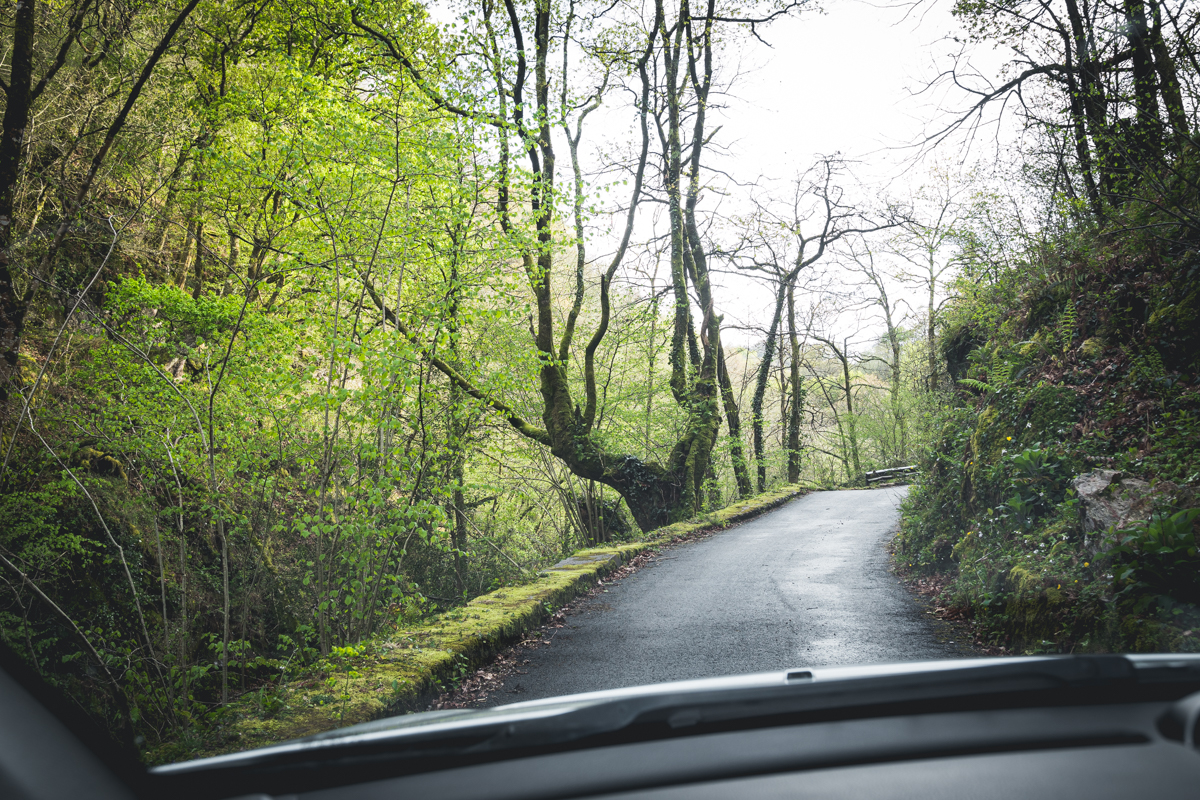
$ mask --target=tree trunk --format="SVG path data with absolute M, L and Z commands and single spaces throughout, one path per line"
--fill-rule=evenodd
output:
M 1066 0 L 1067 14 L 1072 33 L 1074 56 L 1079 74 L 1071 73 L 1067 75 L 1072 127 L 1072 137 L 1087 196 L 1093 215 L 1099 220 L 1103 215 L 1103 207 L 1092 154 L 1088 139 L 1088 127 L 1092 128 L 1093 138 L 1104 121 L 1103 99 L 1097 96 L 1102 90 L 1099 84 L 1092 41 L 1087 35 L 1085 25 L 1076 0 Z M 1068 52 L 1067 64 L 1071 65 L 1071 58 Z
M 32 99 L 33 55 L 37 4 L 28 0 L 17 4 L 13 21 L 13 40 L 0 151 L 0 361 L 0 369 L 5 373 L 0 380 L 0 403 L 6 402 L 11 387 L 21 385 L 18 356 L 27 308 L 24 298 L 19 296 L 14 280 L 11 253 L 15 223 L 15 198 L 20 178 L 25 135 L 29 122 Z
M 199 299 L 202 295 L 204 276 L 204 246 L 203 242 L 204 228 L 203 222 L 198 220 L 196 224 L 195 233 L 194 280 L 194 286 L 192 294 L 193 299 Z
M 1166 110 L 1166 114 L 1174 134 L 1172 148 L 1174 154 L 1179 156 L 1190 132 L 1183 101 L 1180 82 L 1174 60 L 1167 45 L 1162 36 L 1161 5 L 1157 0 L 1152 0 L 1151 5 L 1154 24 L 1151 32 L 1150 45 L 1159 79 L 1159 87 Z
M 790 368 L 791 405 L 787 428 L 787 474 L 789 483 L 795 483 L 799 480 L 801 465 L 800 434 L 805 396 L 799 370 L 800 353 L 795 324 L 794 301 L 794 287 L 789 283 L 787 292 L 788 324 L 791 363 Z
M 451 382 L 448 401 L 449 419 L 447 449 L 451 463 L 450 480 L 453 487 L 453 515 L 452 540 L 456 588 L 460 595 L 466 588 L 463 559 L 467 538 L 467 526 L 465 501 L 463 489 L 466 455 L 466 440 L 468 429 L 463 393 L 460 387 Z M 453 241 L 451 258 L 449 304 L 447 316 L 448 344 L 451 361 L 455 368 L 460 368 L 459 357 L 459 283 L 458 260 L 460 249 L 458 241 Z
M 846 422 L 850 455 L 853 467 L 854 474 L 851 482 L 857 484 L 863 479 L 858 445 L 856 419 L 853 403 L 853 388 L 848 363 L 848 355 L 845 343 L 841 352 L 835 350 L 842 365 L 847 417 Z
M 892 411 L 898 434 L 897 458 L 901 461 L 907 461 L 907 426 L 906 419 L 901 406 L 901 344 L 898 331 L 893 327 L 889 314 L 889 338 L 892 351 L 891 378 L 890 385 Z
M 937 308 L 936 303 L 936 284 L 934 256 L 930 251 L 929 256 L 929 271 L 927 317 L 926 326 L 928 370 L 928 386 L 931 393 L 936 391 L 938 387 L 939 376 L 936 340 L 935 316 Z
M 1161 152 L 1162 130 L 1158 102 L 1157 74 L 1151 50 L 1151 37 L 1144 2 L 1140 0 L 1124 0 L 1127 22 L 1125 34 L 1131 44 L 1132 56 L 1134 97 L 1137 119 L 1133 141 L 1124 145 L 1132 150 L 1129 155 L 1132 182 L 1136 180 L 1140 174 L 1151 167 L 1151 163 L 1156 162 Z
M 707 271 L 700 251 L 694 281 L 701 312 L 698 368 L 691 372 L 687 354 L 690 330 L 686 260 L 698 260 L 682 199 L 681 109 L 682 79 L 693 78 L 696 100 L 689 167 L 695 175 L 703 142 L 704 99 L 711 75 L 711 12 L 702 33 L 690 35 L 690 17 L 684 5 L 681 22 L 668 30 L 661 0 L 657 0 L 650 38 L 637 65 L 643 88 L 641 100 L 643 143 L 624 241 L 600 284 L 601 320 L 585 354 L 586 407 L 582 411 L 572 400 L 567 365 L 554 344 L 554 318 L 557 307 L 552 294 L 555 231 L 555 161 L 547 63 L 552 41 L 551 3 L 539 3 L 533 10 L 534 42 L 526 44 L 515 4 L 505 4 L 514 52 L 511 83 L 502 79 L 506 65 L 496 40 L 497 29 L 487 8 L 484 15 L 502 117 L 483 112 L 478 120 L 500 130 L 497 208 L 501 229 L 523 247 L 522 262 L 535 300 L 534 345 L 542 365 L 539 370 L 542 428 L 530 424 L 503 400 L 479 388 L 419 340 L 385 303 L 368 279 L 362 278 L 371 300 L 398 332 L 420 349 L 428 361 L 471 396 L 502 416 L 522 435 L 545 446 L 578 477 L 607 485 L 620 493 L 644 531 L 698 512 L 719 421 L 715 348 L 719 341 L 719 320 L 714 313 Z M 595 428 L 595 384 L 588 365 L 608 326 L 610 284 L 632 227 L 632 211 L 638 200 L 649 140 L 645 112 L 651 105 L 647 64 L 660 40 L 668 86 L 664 93 L 669 117 L 665 179 L 671 229 L 671 275 L 676 304 L 671 351 L 671 390 L 688 419 L 664 466 L 605 449 Z M 531 175 L 528 210 L 521 218 L 532 223 L 536 245 L 527 247 L 517 235 L 509 208 L 509 135 L 524 145 Z M 452 106 L 401 58 L 417 85 L 436 105 Z M 386 43 L 391 54 L 400 52 L 389 36 L 355 21 L 363 33 Z M 524 93 L 532 54 L 535 100 L 529 104 Z M 694 47 L 703 48 L 704 82 L 699 81 Z M 699 184 L 693 179 L 688 211 L 693 207 Z M 689 61 L 680 70 L 685 47 Z
M 454 460 L 451 472 L 451 479 L 454 485 L 453 496 L 453 515 L 452 540 L 456 590 L 461 595 L 466 591 L 464 556 L 467 538 L 467 524 L 465 508 L 465 500 L 462 486 L 464 478 L 463 459 L 459 454 Z
M 777 294 L 776 302 L 771 324 L 764 347 L 764 351 L 760 361 L 752 403 L 753 441 L 757 475 L 757 486 L 760 493 L 766 491 L 766 471 L 763 405 L 770 372 L 775 352 L 777 335 L 781 320 L 787 286 L 786 282 L 781 282 Z
M 728 428 L 731 460 L 737 486 L 739 499 L 745 499 L 753 495 L 753 488 L 745 458 L 740 423 L 740 414 L 727 368 L 723 347 L 718 343 L 718 366 L 724 410 Z

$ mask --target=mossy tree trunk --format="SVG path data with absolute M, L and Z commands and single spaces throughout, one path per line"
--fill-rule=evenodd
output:
M 501 229 L 515 242 L 523 239 L 513 223 L 509 136 L 523 143 L 531 177 L 527 209 L 519 216 L 532 222 L 534 242 L 522 249 L 522 262 L 534 299 L 533 343 L 542 364 L 539 370 L 542 426 L 533 426 L 504 401 L 478 386 L 452 365 L 424 346 L 366 278 L 367 294 L 385 317 L 463 391 L 504 417 L 519 433 L 548 447 L 577 476 L 607 485 L 622 495 L 640 527 L 648 530 L 691 515 L 701 508 L 703 481 L 708 472 L 719 425 L 717 352 L 720 320 L 715 313 L 708 268 L 695 217 L 700 188 L 699 169 L 706 137 L 707 96 L 712 84 L 714 5 L 710 1 L 705 18 L 693 19 L 685 2 L 671 23 L 660 0 L 643 49 L 629 55 L 642 86 L 638 106 L 642 139 L 622 241 L 600 281 L 600 320 L 584 351 L 584 402 L 582 410 L 572 396 L 567 368 L 575 331 L 573 314 L 557 342 L 551 277 L 554 271 L 556 158 L 551 136 L 552 120 L 563 119 L 552 109 L 548 65 L 552 41 L 552 6 L 539 2 L 531 11 L 533 42 L 527 45 L 520 15 L 511 3 L 502 19 L 485 5 L 482 19 L 490 42 L 499 113 L 468 111 L 439 93 L 408 60 L 399 41 L 354 15 L 354 25 L 381 44 L 384 57 L 397 61 L 427 97 L 445 110 L 490 125 L 500 132 L 497 208 Z M 650 59 L 661 56 L 665 85 L 657 88 L 665 103 L 665 114 L 657 118 L 664 143 L 665 192 L 669 206 L 671 276 L 676 305 L 671 342 L 671 391 L 688 416 L 683 431 L 662 465 L 607 449 L 596 429 L 597 395 L 593 361 L 610 322 L 610 286 L 627 248 L 642 190 L 650 140 L 648 116 L 651 112 Z M 696 290 L 700 324 L 693 328 L 688 288 Z M 690 122 L 690 153 L 683 159 L 683 125 Z M 511 66 L 502 56 L 504 35 L 511 46 Z M 567 137 L 577 143 L 577 129 Z
M 723 405 L 725 413 L 730 444 L 730 453 L 739 499 L 745 499 L 753 495 L 754 490 L 744 453 L 744 443 L 742 437 L 740 412 L 728 371 L 725 353 L 722 346 L 718 344 L 717 354 L 719 375 Z
M 805 392 L 800 374 L 800 350 L 795 320 L 794 284 L 789 284 L 787 292 L 788 330 L 790 349 L 790 368 L 789 379 L 791 399 L 789 416 L 786 428 L 787 474 L 789 483 L 796 483 L 799 479 L 801 467 L 801 445 L 800 430 L 802 422 Z
M 784 301 L 786 297 L 787 285 L 781 281 L 778 286 L 775 306 L 770 328 L 768 332 L 756 377 L 756 383 L 751 405 L 752 413 L 753 439 L 756 469 L 757 486 L 760 493 L 766 491 L 765 435 L 764 430 L 763 405 L 775 352 L 778 330 L 781 320 Z
M 29 125 L 33 98 L 33 60 L 37 3 L 23 2 L 15 5 L 9 81 L 5 89 L 6 104 L 0 140 L 0 357 L 4 374 L 0 384 L 0 402 L 6 401 L 11 389 L 20 385 L 18 354 L 23 333 L 27 306 L 17 287 L 10 252 L 13 242 L 16 193 L 21 175 L 26 131 Z

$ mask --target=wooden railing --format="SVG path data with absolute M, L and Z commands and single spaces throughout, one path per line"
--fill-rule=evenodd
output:
M 868 485 L 874 483 L 915 474 L 918 470 L 917 465 L 909 465 L 900 467 L 878 470 L 864 473 L 865 480 Z

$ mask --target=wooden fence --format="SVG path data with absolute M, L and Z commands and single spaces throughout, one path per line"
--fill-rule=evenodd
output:
M 879 482 L 896 478 L 901 478 L 907 476 L 916 474 L 918 470 L 916 465 L 905 466 L 878 470 L 864 473 L 865 481 L 868 485 Z

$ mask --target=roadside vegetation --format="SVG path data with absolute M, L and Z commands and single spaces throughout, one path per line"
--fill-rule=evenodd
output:
M 1196 553 L 1198 281 L 1197 12 L 1186 4 L 1125 2 L 1078 21 L 1049 2 L 956 5 L 967 37 L 1016 46 L 1016 76 L 978 91 L 926 145 L 967 130 L 1018 89 L 1026 116 L 1020 142 L 970 168 L 937 153 L 903 192 L 861 185 L 847 160 L 829 155 L 784 178 L 731 174 L 713 109 L 735 97 L 740 55 L 778 17 L 815 12 L 813 3 L 598 3 L 587 0 L 423 5 L 415 1 L 27 0 L 2 11 L 0 194 L 0 640 L 117 734 L 160 756 L 201 752 L 239 720 L 282 720 L 292 696 L 325 721 L 347 719 L 377 660 L 410 630 L 470 619 L 492 592 L 535 593 L 539 572 L 581 548 L 617 548 L 790 486 L 863 487 L 868 471 L 920 463 L 900 542 L 905 568 L 952 574 L 953 605 L 1008 649 L 1188 649 L 1197 621 Z M 1114 491 L 1138 494 L 1115 530 L 1084 531 L 1075 477 L 1101 468 L 1119 471 Z M 452 681 L 466 666 L 441 652 L 437 667 L 393 678 Z M 1019 15 L 1069 27 L 1067 55 Z
M 1033 228 L 1013 215 L 986 214 L 958 233 L 958 269 L 940 325 L 939 349 L 948 370 L 922 423 L 929 435 L 920 461 L 923 477 L 908 499 L 897 553 L 902 571 L 939 574 L 948 581 L 939 605 L 974 622 L 981 640 L 997 652 L 1200 651 L 1200 558 L 1197 554 L 1200 489 L 1200 158 L 1196 135 L 1196 18 L 1160 3 L 1126 4 L 1090 20 L 1050 18 L 1051 3 L 983 4 L 961 7 L 977 32 L 1077 66 L 1040 90 L 1061 102 L 1027 109 L 1025 122 L 1040 147 L 1024 154 L 1030 192 L 1052 180 L 1058 190 L 1044 194 L 1045 224 Z M 1050 27 L 1079 22 L 1079 37 L 1055 38 L 1006 25 L 1035 18 Z M 1107 40 L 1099 31 L 1103 22 L 1133 26 Z M 1085 40 L 1106 43 L 1099 50 L 1078 49 Z

